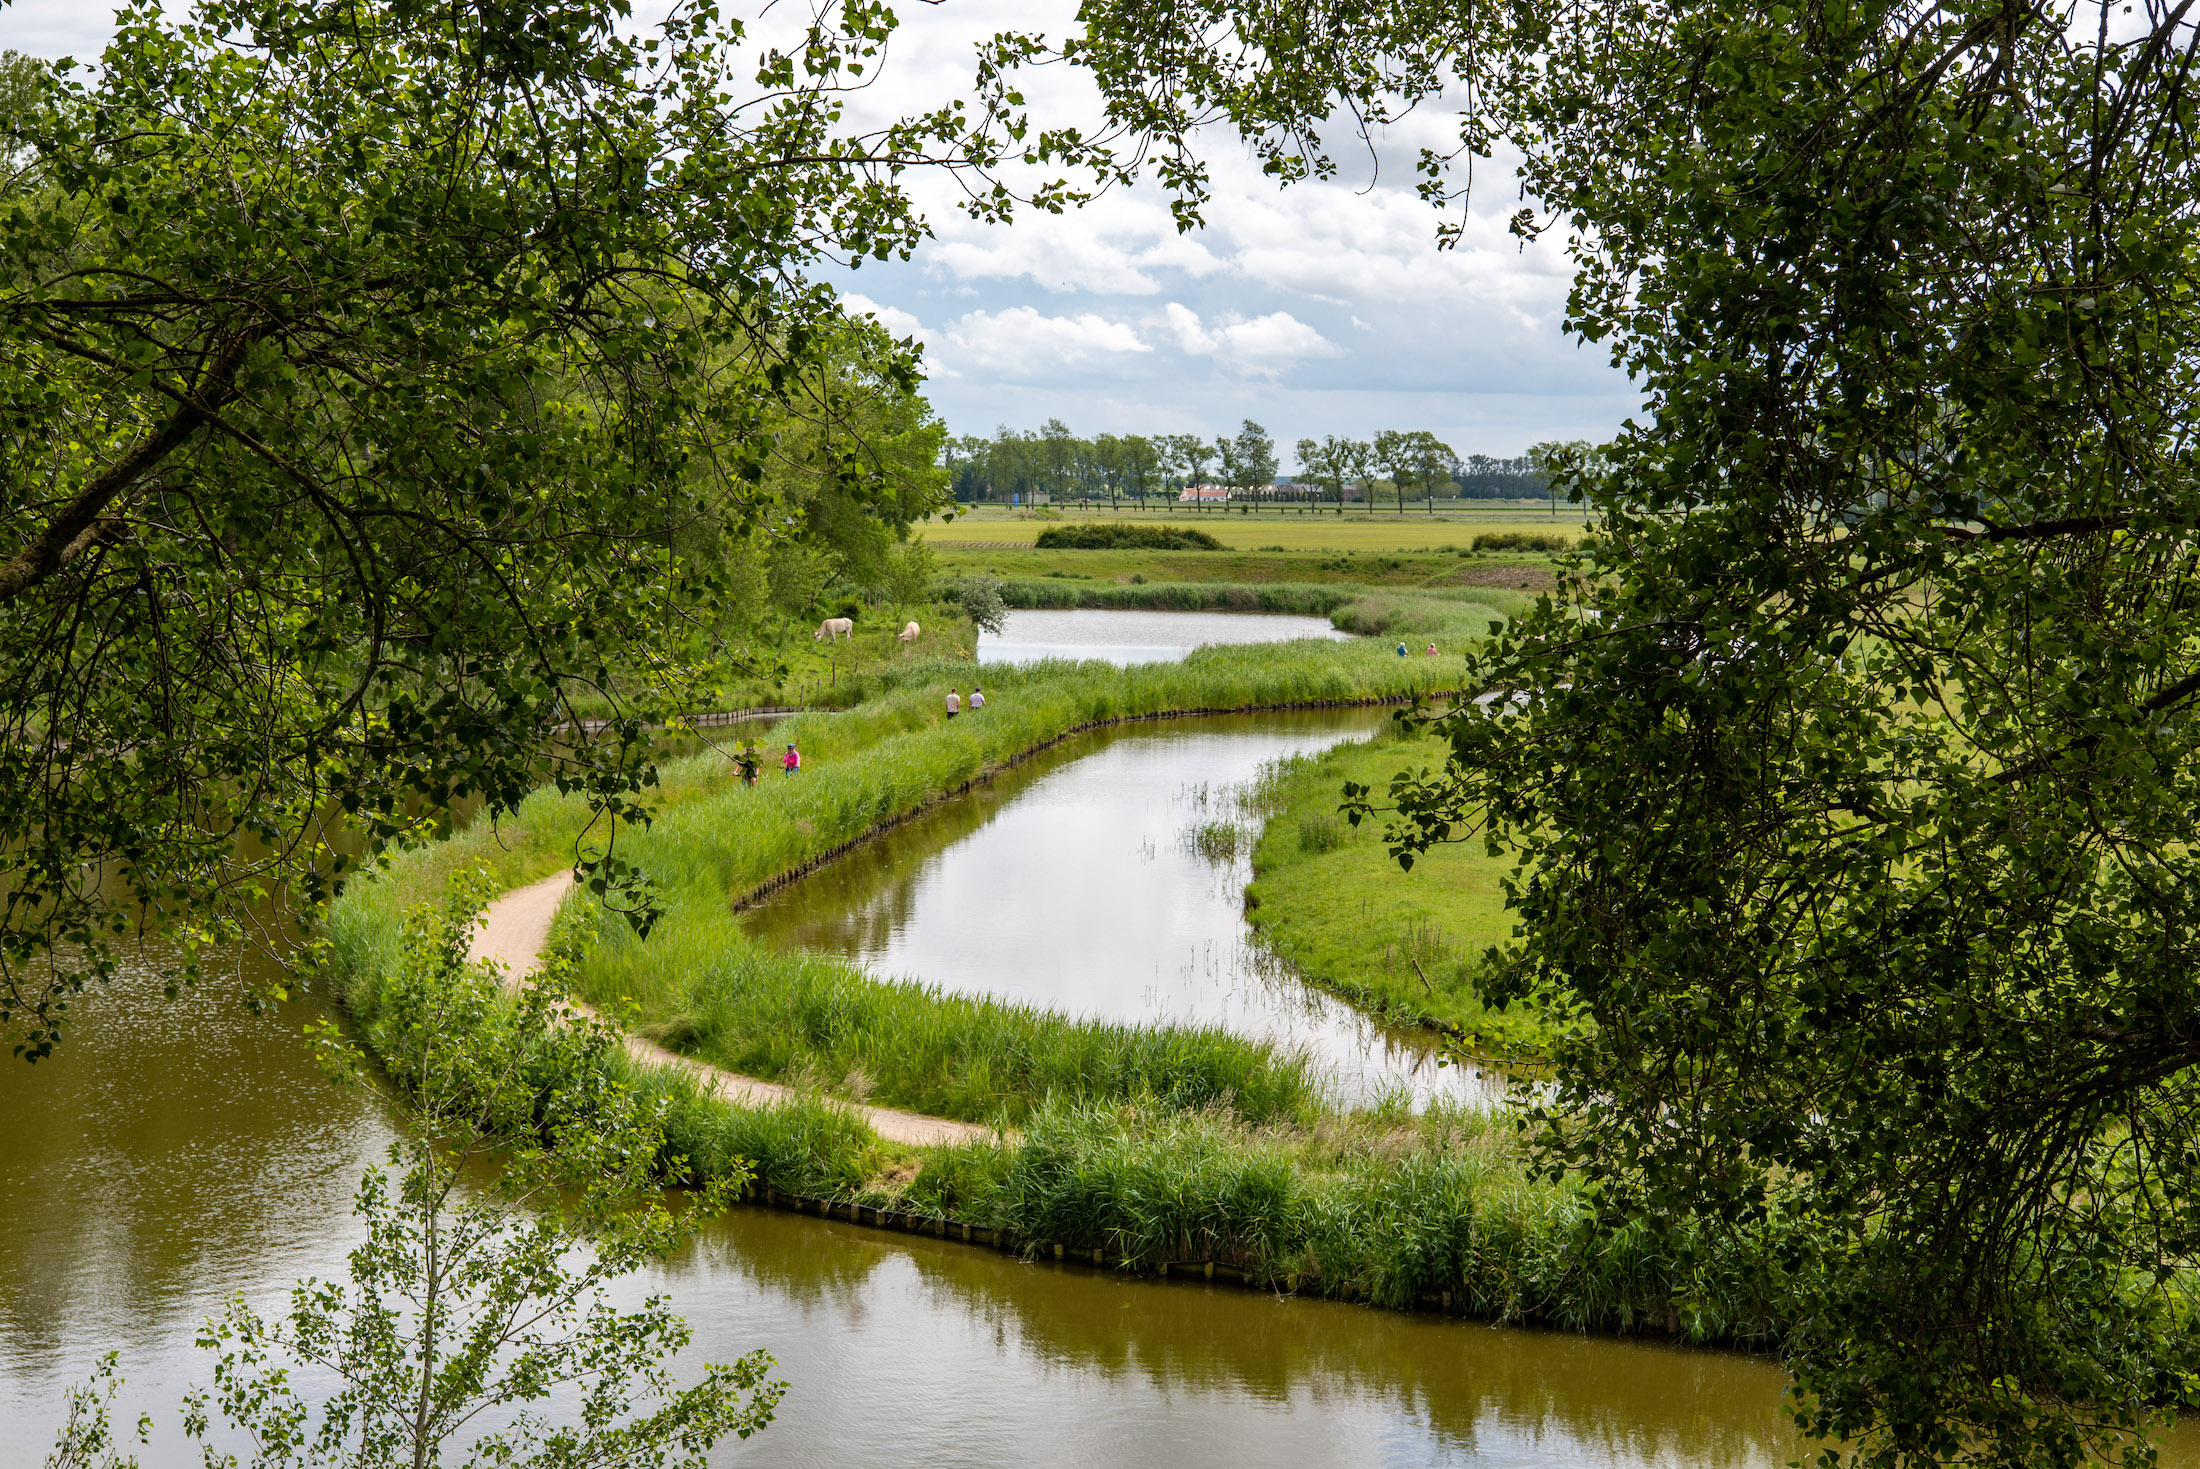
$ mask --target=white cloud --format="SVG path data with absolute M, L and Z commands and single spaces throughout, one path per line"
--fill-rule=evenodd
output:
M 1007 228 L 983 227 L 941 219 L 942 240 L 922 253 L 925 270 L 961 281 L 1026 279 L 1048 291 L 1120 295 L 1155 295 L 1163 289 L 1161 270 L 1199 279 L 1226 269 L 1201 240 L 1175 234 L 1162 211 L 1140 209 L 1127 217 L 1119 209 L 1103 228 L 1099 215 L 1032 215 Z
M 1339 355 L 1341 350 L 1313 328 L 1285 312 L 1274 312 L 1248 320 L 1229 315 L 1218 318 L 1212 329 L 1204 324 L 1198 314 L 1180 303 L 1172 302 L 1166 307 L 1164 322 L 1179 348 L 1187 354 L 1212 357 L 1242 374 L 1273 379 L 1284 370 L 1306 359 Z
M 1120 367 L 1129 356 L 1153 351 L 1133 328 L 1093 313 L 1050 317 L 1026 305 L 992 313 L 981 310 L 967 314 L 948 327 L 942 338 L 949 364 L 963 375 L 1019 378 Z
M 896 338 L 913 338 L 929 344 L 930 334 L 917 317 L 905 310 L 889 305 L 883 305 L 866 296 L 851 292 L 841 292 L 839 298 L 842 308 L 847 314 L 856 316 L 869 315 L 874 317 Z

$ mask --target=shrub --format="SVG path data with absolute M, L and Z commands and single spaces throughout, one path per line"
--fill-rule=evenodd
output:
M 1068 525 L 1041 531 L 1034 542 L 1037 549 L 1133 549 L 1156 550 L 1221 549 L 1223 544 L 1206 532 L 1189 528 L 1124 523 Z
M 1203 860 L 1217 865 L 1226 864 L 1234 860 L 1239 850 L 1241 834 L 1237 826 L 1229 821 L 1210 821 L 1193 828 L 1188 835 L 1189 844 Z
M 980 630 L 998 635 L 1004 626 L 1007 610 L 1001 595 L 1001 584 L 994 578 L 982 576 L 966 577 L 955 593 L 959 611 Z
M 1522 551 L 1548 553 L 1570 551 L 1574 544 L 1571 538 L 1557 533 L 1515 532 L 1478 533 L 1473 542 L 1473 550 Z

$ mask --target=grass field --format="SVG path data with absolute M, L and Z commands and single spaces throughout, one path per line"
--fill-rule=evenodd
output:
M 1488 855 L 1479 840 L 1449 845 L 1419 856 L 1410 872 L 1401 870 L 1382 840 L 1380 821 L 1364 821 L 1356 829 L 1336 813 L 1347 780 L 1371 786 L 1379 802 L 1396 772 L 1440 769 L 1448 747 L 1438 740 L 1395 724 L 1374 738 L 1282 764 L 1266 779 L 1257 804 L 1268 814 L 1253 850 L 1254 880 L 1246 895 L 1251 921 L 1271 947 L 1307 979 L 1360 1008 L 1395 1021 L 1427 1023 L 1456 1031 L 1485 1047 L 1516 1052 L 1536 1049 L 1541 1031 L 1531 1013 L 1489 1011 L 1474 992 L 1485 951 L 1509 938 L 1512 925 L 1500 885 L 1512 859 Z
M 941 552 L 957 546 L 1031 546 L 1039 531 L 1051 524 L 1120 520 L 1191 526 L 1208 532 L 1234 551 L 1399 553 L 1461 550 L 1470 546 L 1476 535 L 1514 531 L 1548 533 L 1556 531 L 1578 539 L 1585 525 L 1579 510 L 1561 505 L 1556 516 L 1511 511 L 1450 518 L 1409 510 L 1406 516 L 1354 513 L 1343 516 L 1260 513 L 1249 515 L 1189 510 L 1109 513 L 1104 509 L 1064 508 L 1057 519 L 1017 518 L 1017 513 L 986 510 L 960 515 L 952 521 L 928 520 L 916 532 Z M 1064 552 L 1070 555 L 1107 556 L 1110 552 Z

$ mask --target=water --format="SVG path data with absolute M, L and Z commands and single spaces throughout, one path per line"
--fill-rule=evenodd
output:
M 746 916 L 749 932 L 766 942 L 840 954 L 885 975 L 914 977 L 961 992 L 989 994 L 1075 1015 L 1125 1022 L 1208 1023 L 1312 1050 L 1347 1101 L 1364 1101 L 1395 1087 L 1415 1098 L 1486 1096 L 1494 1085 L 1472 1066 L 1446 1065 L 1427 1032 L 1391 1030 L 1302 983 L 1263 951 L 1242 913 L 1255 830 L 1236 799 L 1265 763 L 1371 732 L 1390 716 L 1386 709 L 1358 709 L 1164 721 L 1093 732 L 1070 741 L 776 893 Z M 1197 827 L 1220 821 L 1239 837 L 1233 857 L 1212 861 L 1190 840 Z
M 1196 647 L 1217 644 L 1248 644 L 1302 639 L 1349 640 L 1324 618 L 1281 614 L 1104 610 L 1022 610 L 1009 612 L 1002 634 L 980 633 L 976 657 L 981 664 L 1033 662 L 1044 658 L 1099 659 L 1122 665 L 1180 660 Z
M 664 1289 L 697 1329 L 690 1365 L 767 1347 L 792 1386 L 771 1429 L 713 1454 L 716 1466 L 1047 1464 L 1112 1469 L 1167 1463 L 1293 1469 L 1378 1465 L 1778 1466 L 1794 1453 L 1778 1408 L 1782 1375 L 1764 1360 L 1294 1301 L 1229 1287 L 1158 1283 L 753 1209 L 738 1209 L 625 1296 Z M 153 1411 L 158 1430 L 144 1469 L 187 1469 L 174 1406 L 211 1365 L 191 1343 L 198 1325 L 236 1291 L 268 1311 L 300 1275 L 338 1276 L 355 1235 L 348 1204 L 359 1167 L 382 1156 L 395 1122 L 377 1093 L 336 1089 L 317 1074 L 296 1034 L 311 1005 L 253 1018 L 234 979 L 172 1004 L 142 972 L 92 1002 L 87 1019 L 50 1064 L 0 1066 L 0 1114 L 8 1141 L 0 1208 L 0 1463 L 37 1464 L 60 1422 L 60 1392 L 115 1347 L 127 1380 L 117 1421 Z

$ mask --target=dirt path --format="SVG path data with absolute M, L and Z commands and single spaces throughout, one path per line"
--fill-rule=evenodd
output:
M 490 904 L 470 952 L 474 960 L 494 959 L 503 964 L 512 980 L 522 980 L 536 970 L 555 915 L 572 882 L 571 872 L 564 872 L 512 891 Z M 793 1099 L 798 1093 L 786 1086 L 732 1073 L 671 1051 L 631 1034 L 624 1042 L 629 1056 L 642 1064 L 684 1071 L 725 1100 L 748 1105 L 770 1104 Z M 984 1126 L 896 1110 L 841 1102 L 883 1138 L 906 1144 L 957 1143 L 993 1139 L 995 1133 Z

